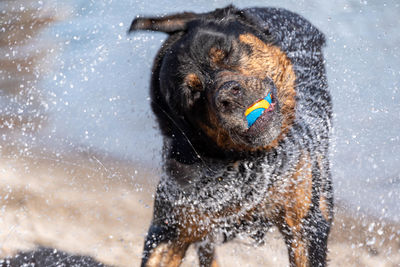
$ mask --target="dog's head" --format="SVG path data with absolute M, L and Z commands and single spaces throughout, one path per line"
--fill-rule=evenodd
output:
M 287 132 L 294 119 L 295 95 L 295 76 L 291 62 L 283 51 L 275 45 L 268 34 L 251 23 L 243 12 L 232 7 L 227 8 L 204 14 L 184 13 L 158 18 L 138 18 L 133 21 L 130 30 L 151 30 L 169 33 L 170 37 L 159 52 L 153 74 L 153 90 L 157 90 L 155 101 L 160 101 L 164 103 L 175 123 L 185 123 L 193 132 L 200 131 L 214 141 L 219 148 L 239 151 L 264 149 L 275 145 Z M 272 103 L 250 127 L 246 119 L 245 111 L 257 101 L 266 97 L 271 92 Z

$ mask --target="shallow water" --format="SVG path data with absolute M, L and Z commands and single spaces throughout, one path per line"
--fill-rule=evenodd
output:
M 53 147 L 60 153 L 79 147 L 83 150 L 95 150 L 138 162 L 156 169 L 160 168 L 161 139 L 149 107 L 148 90 L 152 61 L 156 52 L 166 35 L 159 33 L 137 33 L 127 37 L 126 31 L 135 16 L 143 14 L 163 14 L 185 10 L 189 11 L 202 12 L 227 5 L 232 1 L 92 1 L 75 0 L 71 1 L 43 1 L 0 2 L 0 10 L 10 11 L 12 4 L 18 14 L 26 14 L 27 10 L 40 10 L 40 15 L 49 14 L 55 21 L 46 22 L 44 30 L 28 44 L 11 42 L 2 46 L 0 56 L 2 60 L 0 106 L 4 126 L 9 114 L 19 116 L 29 122 L 20 127 L 12 126 L 1 135 L 3 142 L 9 143 L 17 140 L 24 144 L 23 149 Z M 358 209 L 400 222 L 400 163 L 400 58 L 400 5 L 395 1 L 279 1 L 279 5 L 301 14 L 326 33 L 327 43 L 325 53 L 330 89 L 333 97 L 335 117 L 332 153 L 332 169 L 334 177 L 336 198 L 350 204 L 350 209 Z M 28 54 L 38 58 L 27 78 L 14 75 L 22 71 L 9 69 L 4 62 L 20 58 L 25 63 Z M 239 7 L 262 6 L 278 6 L 274 1 L 233 1 Z M 5 92 L 13 86 L 19 89 L 13 93 Z M 6 28 L 1 34 L 11 33 Z M 25 99 L 33 98 L 31 105 Z M 22 90 L 27 97 L 19 96 Z M 23 84 L 20 80 L 33 82 Z M 16 85 L 9 84 L 16 79 Z M 36 128 L 29 132 L 29 127 Z

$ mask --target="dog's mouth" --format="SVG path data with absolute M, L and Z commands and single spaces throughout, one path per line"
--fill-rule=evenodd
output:
M 248 79 L 237 82 L 225 82 L 213 99 L 215 107 L 215 113 L 208 113 L 216 115 L 215 120 L 212 116 L 210 121 L 218 121 L 214 128 L 206 128 L 206 134 L 214 138 L 219 142 L 229 142 L 235 145 L 244 145 L 251 148 L 264 147 L 277 138 L 281 130 L 283 116 L 280 112 L 280 108 L 277 90 L 273 83 L 267 80 L 260 81 L 253 79 Z
M 274 92 L 270 91 L 266 97 L 257 101 L 250 106 L 245 112 L 245 116 L 248 124 L 248 128 L 246 134 L 251 136 L 258 134 L 262 131 L 266 129 L 273 118 L 273 117 L 278 106 Z

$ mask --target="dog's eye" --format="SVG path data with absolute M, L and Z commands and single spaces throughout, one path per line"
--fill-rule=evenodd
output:
M 203 85 L 200 79 L 197 74 L 191 73 L 185 77 L 184 81 L 187 87 L 192 91 L 202 91 L 203 89 Z

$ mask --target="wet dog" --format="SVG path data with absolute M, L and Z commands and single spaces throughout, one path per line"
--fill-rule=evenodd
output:
M 248 234 L 261 243 L 267 228 L 275 225 L 282 234 L 288 247 L 290 266 L 326 266 L 327 240 L 332 219 L 333 199 L 328 154 L 331 123 L 331 99 L 327 87 L 322 48 L 325 42 L 324 35 L 304 18 L 287 10 L 271 8 L 253 8 L 240 10 L 231 6 L 208 13 L 182 13 L 169 16 L 150 18 L 137 18 L 132 23 L 130 31 L 145 30 L 165 32 L 169 35 L 155 58 L 151 81 L 152 107 L 164 138 L 164 151 L 165 169 L 158 186 L 155 199 L 153 218 L 145 241 L 142 266 L 179 266 L 190 244 L 197 245 L 200 266 L 218 266 L 214 256 L 215 243 L 228 241 L 238 234 Z M 247 110 L 269 95 L 270 101 L 255 118 L 255 122 L 250 125 L 245 114 Z

